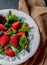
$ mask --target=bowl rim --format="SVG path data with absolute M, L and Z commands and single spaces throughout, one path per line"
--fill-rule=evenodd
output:
M 15 61 L 9 61 L 11 62 L 7 61 L 9 62 L 2 60 L 0 60 L 1 64 L 5 64 L 3 63 L 8 64 L 20 64 L 26 61 L 31 57 L 34 55 L 38 48 L 40 43 L 40 35 L 39 28 L 36 22 L 34 22 L 38 28 L 39 36 L 39 43 L 37 47 L 35 53 L 34 51 L 33 55 L 25 59 L 22 59 L 25 61 L 19 62 L 18 60 L 18 63 L 15 63 Z M 30 16 L 27 14 L 21 11 L 14 9 L 4 9 L 0 10 L 0 11 L 11 10 L 15 10 L 21 13 L 25 14 L 31 18 L 31 16 Z M 34 20 L 35 21 L 33 18 L 32 16 L 33 21 Z

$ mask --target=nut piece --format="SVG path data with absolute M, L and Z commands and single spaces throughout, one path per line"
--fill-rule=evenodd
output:
M 11 10 L 9 10 L 8 13 L 8 15 L 11 15 Z
M 22 27 L 23 29 L 23 27 L 27 27 L 29 25 L 26 23 L 24 23 Z
M 7 30 L 5 33 L 4 31 L 4 35 L 10 35 L 8 34 L 12 32 L 12 30 L 11 29 Z
M 4 50 L 8 50 L 9 46 L 7 44 L 4 48 Z
M 12 28 L 11 27 L 12 31 L 17 32 L 17 31 Z
M 25 44 L 29 44 L 28 40 L 25 40 Z

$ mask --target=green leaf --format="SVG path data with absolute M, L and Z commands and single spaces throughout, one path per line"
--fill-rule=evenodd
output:
M 9 29 L 11 27 L 11 23 L 7 22 L 5 22 L 4 26 L 8 27 Z
M 31 29 L 31 27 L 27 26 L 28 27 L 24 27 L 18 30 L 20 33 L 20 31 L 24 31 L 29 32 Z
M 20 38 L 19 45 L 23 48 L 21 49 L 26 49 L 28 46 L 28 44 L 25 44 L 25 40 L 27 40 L 26 36 L 25 35 L 21 35 L 23 36 Z
M 16 48 L 15 48 L 11 45 L 10 44 L 11 49 L 15 52 L 17 51 Z
M 20 27 L 21 29 L 24 23 L 24 21 L 21 21 Z
M 14 15 L 11 15 L 6 18 L 8 20 L 6 21 L 11 21 L 12 24 L 13 21 L 17 21 L 18 19 L 18 17 Z
M 18 17 L 14 15 L 10 14 L 12 15 L 6 16 L 6 21 L 4 25 L 5 26 L 9 28 L 11 27 L 11 25 L 14 21 L 18 21 Z
M 0 44 L 0 54 L 4 54 L 3 49 L 3 48 Z
M 15 56 L 19 51 L 19 49 L 18 48 L 14 48 L 9 41 L 9 47 L 15 52 Z
M 9 36 L 12 36 L 17 33 L 13 31 L 9 33 Z
M 0 54 L 2 54 L 2 50 L 0 50 Z
M 22 47 L 20 46 L 18 47 L 17 48 L 18 53 L 19 52 L 22 51 Z
M 12 43 L 9 43 L 9 47 L 16 53 L 20 52 L 22 50 L 21 46 L 19 46 L 16 48 L 15 48 L 10 44 Z

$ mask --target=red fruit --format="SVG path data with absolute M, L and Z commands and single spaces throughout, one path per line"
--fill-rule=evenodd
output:
M 10 41 L 15 48 L 19 47 L 18 46 L 18 37 L 16 35 L 14 36 L 10 39 Z
M 5 50 L 5 52 L 4 50 L 5 54 L 11 57 L 13 57 L 15 54 L 13 50 Z
M 19 38 L 20 37 L 24 34 L 26 34 L 26 32 L 20 32 L 16 34 Z
M 15 30 L 17 30 L 19 28 L 20 22 L 18 21 L 19 22 L 15 22 L 12 24 L 12 28 Z
M 0 43 L 3 47 L 6 43 L 7 45 L 7 43 L 9 40 L 9 36 L 3 35 L 0 39 Z
M 0 24 L 0 30 L 6 31 L 7 29 L 7 27 L 3 26 L 5 25 Z

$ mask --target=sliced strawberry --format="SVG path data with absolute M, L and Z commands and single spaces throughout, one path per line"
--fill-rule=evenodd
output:
M 6 31 L 7 29 L 7 27 L 3 26 L 5 25 L 0 24 L 0 30 Z
M 24 34 L 26 34 L 26 32 L 20 32 L 16 34 L 19 38 L 20 37 Z
M 3 47 L 6 43 L 7 45 L 7 43 L 9 40 L 9 36 L 3 35 L 0 39 L 0 43 Z
M 15 30 L 17 30 L 19 28 L 20 22 L 18 21 L 19 22 L 15 22 L 12 24 L 12 28 Z
M 4 53 L 9 56 L 12 57 L 15 55 L 14 51 L 12 50 L 5 50 Z
M 18 46 L 18 37 L 16 35 L 14 36 L 10 39 L 10 41 L 15 48 L 19 47 Z

